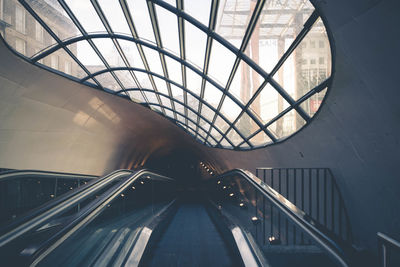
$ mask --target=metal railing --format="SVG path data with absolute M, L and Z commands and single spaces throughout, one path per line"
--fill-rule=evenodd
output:
M 286 198 L 325 228 L 326 232 L 337 241 L 344 244 L 352 244 L 352 239 L 351 228 L 342 196 L 330 168 L 256 168 L 256 176 L 263 180 L 268 185 Z M 298 245 L 303 245 L 303 242 L 298 242 Z
M 400 242 L 382 233 L 379 232 L 377 233 L 379 250 L 381 265 L 383 267 L 399 266 L 400 262 Z M 397 254 L 393 255 L 393 252 L 397 252 Z M 398 256 L 394 259 L 393 260 L 394 257 L 392 256 Z
M 235 206 L 250 209 L 247 205 L 256 207 L 254 215 L 251 219 L 254 225 L 259 225 L 255 230 L 261 232 L 261 243 L 265 244 L 265 238 L 269 236 L 269 242 L 272 243 L 275 241 L 276 232 L 274 232 L 272 226 L 277 220 L 278 214 L 282 217 L 282 221 L 286 221 L 285 228 L 288 228 L 287 233 L 292 233 L 292 237 L 300 239 L 300 235 L 295 233 L 296 229 L 303 234 L 309 237 L 315 243 L 321 247 L 335 262 L 341 266 L 349 266 L 346 252 L 331 236 L 321 224 L 312 218 L 286 198 L 249 171 L 239 169 L 235 169 L 218 176 L 217 185 L 223 191 L 227 193 L 227 198 L 236 199 Z M 251 197 L 244 194 L 250 194 L 246 185 L 242 184 L 243 178 L 255 190 Z M 232 182 L 224 182 L 223 179 L 238 177 L 242 178 Z M 243 199 L 247 197 L 247 202 Z M 267 230 L 270 231 L 268 236 Z
M 34 210 L 4 228 L 0 230 L 0 248 L 19 237 L 25 233 L 37 227 L 45 222 L 92 195 L 92 194 L 97 192 L 106 186 L 111 182 L 122 177 L 132 174 L 132 171 L 126 170 L 120 170 L 98 179 L 96 179 L 85 185 L 75 189 Z

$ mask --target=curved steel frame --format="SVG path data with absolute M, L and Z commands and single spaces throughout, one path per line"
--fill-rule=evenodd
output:
M 156 44 L 150 43 L 139 39 L 129 8 L 125 0 L 119 0 L 124 15 L 132 36 L 114 33 L 106 17 L 97 0 L 90 0 L 107 33 L 100 33 L 88 34 L 68 6 L 63 0 L 58 1 L 82 35 L 62 41 L 29 5 L 23 0 L 18 0 L 25 8 L 44 28 L 57 43 L 30 58 L 29 61 L 34 64 L 39 60 L 62 48 L 66 51 L 83 70 L 88 75 L 79 81 L 83 83 L 89 79 L 93 80 L 99 88 L 107 91 L 98 81 L 95 76 L 105 73 L 110 73 L 121 88 L 118 94 L 123 93 L 128 97 L 130 89 L 126 89 L 114 71 L 125 70 L 129 72 L 146 102 L 150 104 L 144 92 L 151 90 L 142 88 L 136 76 L 133 71 L 140 71 L 147 74 L 164 116 L 168 117 L 165 112 L 166 106 L 161 103 L 160 94 L 170 99 L 175 122 L 177 119 L 177 112 L 173 102 L 183 103 L 173 98 L 170 83 L 183 89 L 185 114 L 181 115 L 186 119 L 186 128 L 188 124 L 188 109 L 197 114 L 196 130 L 194 131 L 197 137 L 200 124 L 200 118 L 204 119 L 201 113 L 203 103 L 212 109 L 215 113 L 212 121 L 206 120 L 210 125 L 208 130 L 201 129 L 207 133 L 203 143 L 206 144 L 209 136 L 217 142 L 216 147 L 221 147 L 220 143 L 225 139 L 232 145 L 233 149 L 238 149 L 246 143 L 251 149 L 255 147 L 248 141 L 262 131 L 275 143 L 282 141 L 288 137 L 278 139 L 267 129 L 270 125 L 290 111 L 295 110 L 305 120 L 305 125 L 312 119 L 299 105 L 313 95 L 319 92 L 331 83 L 331 77 L 296 101 L 272 78 L 307 34 L 320 16 L 315 9 L 311 15 L 305 23 L 303 28 L 283 55 L 270 73 L 265 72 L 261 67 L 245 54 L 246 49 L 263 8 L 266 1 L 262 0 L 257 2 L 248 24 L 239 49 L 234 46 L 214 31 L 219 0 L 212 0 L 209 25 L 208 27 L 183 11 L 183 0 L 177 0 L 177 8 L 163 1 L 155 0 L 147 0 L 147 4 Z M 264 125 L 249 107 L 268 83 L 269 83 L 290 106 Z M 230 86 L 242 59 L 255 71 L 265 79 L 245 105 L 229 91 Z M 225 87 L 223 87 L 208 75 L 208 69 L 212 44 L 215 39 L 235 55 L 236 59 Z M 184 34 L 184 22 L 190 23 L 207 35 L 207 43 L 203 71 L 199 70 L 196 66 L 186 60 Z M 179 35 L 180 57 L 163 48 L 156 12 L 155 4 L 177 15 Z M 106 67 L 105 69 L 92 74 L 66 46 L 84 40 L 88 41 L 90 45 Z M 91 39 L 104 38 L 111 39 L 124 62 L 125 67 L 112 68 Z M 120 45 L 118 40 L 125 40 L 135 43 L 145 69 L 132 68 Z M 164 76 L 151 72 L 142 45 L 159 53 Z M 216 110 L 203 99 L 206 80 L 223 93 Z M 246 138 L 235 125 L 245 112 L 260 128 Z M 183 86 L 169 79 L 168 70 L 166 64 L 165 55 L 181 64 Z M 186 74 L 186 66 L 202 78 L 200 97 L 187 90 Z M 220 112 L 226 95 L 242 110 L 232 123 Z M 212 128 L 220 129 L 214 126 L 218 116 L 222 117 L 228 124 L 228 128 L 218 142 L 211 134 Z M 163 79 L 166 83 L 169 96 L 158 92 L 153 76 Z M 198 112 L 188 108 L 187 103 L 187 93 L 192 94 L 199 102 Z M 233 128 L 243 140 L 235 147 L 227 136 Z

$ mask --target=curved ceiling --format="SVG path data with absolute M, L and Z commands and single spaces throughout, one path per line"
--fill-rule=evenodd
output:
M 306 125 L 319 108 L 330 82 L 332 63 L 330 46 L 325 27 L 318 13 L 308 0 L 281 0 L 263 1 L 241 0 L 207 0 L 203 1 L 187 0 L 168 1 L 148 0 L 123 0 L 117 1 L 95 0 L 88 1 L 76 0 L 12 0 L 4 3 L 2 11 L 6 16 L 10 12 L 10 22 L 5 25 L 4 38 L 18 53 L 31 62 L 91 86 L 145 105 L 165 116 L 184 129 L 200 142 L 208 146 L 244 150 L 265 146 L 285 139 Z

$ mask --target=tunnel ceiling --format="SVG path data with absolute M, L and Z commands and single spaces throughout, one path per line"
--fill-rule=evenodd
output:
M 261 147 L 284 140 L 307 124 L 318 110 L 329 86 L 332 66 L 331 49 L 325 26 L 319 14 L 308 0 L 280 0 L 262 1 L 240 0 L 179 0 L 175 1 L 139 0 L 94 0 L 90 1 L 74 0 L 33 0 L 21 1 L 12 0 L 3 2 L 0 19 L 4 28 L 2 34 L 7 43 L 20 55 L 32 63 L 88 85 L 145 105 L 179 125 L 199 142 L 211 147 L 245 150 Z

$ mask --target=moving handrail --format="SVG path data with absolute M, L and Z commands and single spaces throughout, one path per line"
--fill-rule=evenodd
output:
M 39 252 L 37 256 L 34 256 L 34 260 L 29 266 L 35 266 L 44 258 L 51 252 L 61 244 L 69 237 L 83 227 L 93 220 L 98 215 L 117 197 L 134 183 L 135 181 L 143 176 L 147 179 L 170 182 L 175 181 L 174 179 L 158 174 L 146 169 L 142 169 L 134 172 L 125 179 L 120 183 L 109 190 L 106 195 L 93 202 L 83 213 L 78 216 L 68 225 L 61 231 L 52 238 L 55 241 L 46 248 Z
M 137 174 L 145 170 L 135 172 L 128 170 L 120 170 L 112 172 L 112 173 L 87 184 L 69 192 L 49 202 L 27 214 L 26 216 L 22 217 L 16 222 L 12 224 L 2 231 L 2 235 L 0 237 L 0 248 L 12 241 L 29 231 L 66 210 L 79 202 L 84 200 L 91 196 L 94 193 L 107 186 L 110 182 L 133 173 Z
M 319 229 L 316 222 L 312 219 L 303 211 L 298 208 L 286 198 L 277 192 L 249 171 L 240 169 L 233 169 L 218 176 L 218 178 L 229 177 L 235 175 L 239 175 L 245 179 L 264 196 L 299 227 L 308 234 L 339 264 L 345 267 L 349 266 L 347 258 L 343 250 L 330 238 Z
M 0 175 L 0 181 L 22 178 L 28 178 L 33 176 L 36 178 L 54 178 L 54 177 L 66 179 L 93 179 L 98 178 L 98 176 L 90 175 L 75 174 L 71 173 L 53 172 L 46 171 L 32 170 L 13 170 L 9 171 L 3 172 Z

